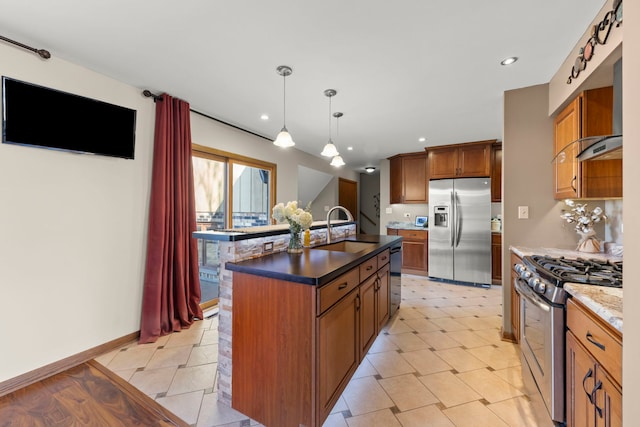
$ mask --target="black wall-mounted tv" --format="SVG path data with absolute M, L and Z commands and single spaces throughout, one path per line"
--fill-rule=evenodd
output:
M 136 110 L 33 84 L 3 76 L 2 81 L 3 105 L 3 124 L 2 143 L 46 148 L 88 154 L 95 154 L 130 159 L 134 159 L 135 141 Z

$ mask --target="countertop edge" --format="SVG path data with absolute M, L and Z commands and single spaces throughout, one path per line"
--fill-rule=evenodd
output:
M 565 291 L 592 311 L 600 318 L 622 334 L 623 330 L 622 298 L 623 290 L 619 288 L 611 288 L 600 286 L 568 283 L 564 285 Z
M 373 237 L 382 238 L 387 241 L 383 243 L 376 241 L 371 243 L 380 243 L 377 247 L 373 249 L 356 253 L 348 253 L 337 251 L 317 250 L 305 247 L 302 254 L 289 254 L 285 252 L 281 252 L 243 261 L 225 263 L 225 268 L 231 271 L 298 283 L 317 286 L 321 286 L 326 284 L 360 264 L 364 261 L 377 255 L 394 245 L 402 241 L 402 236 L 391 236 L 355 235 L 343 240 L 352 241 L 371 241 Z M 300 261 L 310 250 L 316 257 L 328 259 L 333 255 L 338 260 L 333 260 L 334 264 L 331 269 L 318 275 L 310 276 L 275 270 L 278 263 L 266 264 L 270 260 L 276 260 L 280 257 L 283 264 L 286 258 L 292 261 Z
M 192 232 L 192 237 L 198 239 L 221 241 L 238 241 L 285 234 L 289 234 L 289 227 L 279 229 L 251 232 L 229 231 L 231 230 L 219 231 L 210 230 L 204 231 L 196 231 Z M 331 223 L 334 226 L 344 226 L 358 223 L 355 221 L 350 221 L 338 220 Z M 310 227 L 311 230 L 322 229 L 326 229 L 327 227 L 326 223 L 322 224 L 315 224 Z

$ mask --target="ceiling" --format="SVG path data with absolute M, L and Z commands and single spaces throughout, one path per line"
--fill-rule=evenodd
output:
M 318 156 L 329 137 L 329 99 L 323 94 L 328 87 L 338 91 L 332 99 L 332 111 L 345 113 L 338 123 L 332 118 L 332 137 L 348 167 L 359 171 L 397 153 L 420 151 L 429 146 L 488 139 L 502 139 L 502 101 L 503 91 L 548 82 L 602 7 L 605 0 L 548 0 L 526 1 L 500 0 L 461 0 L 456 2 L 425 0 L 327 0 L 321 1 L 281 0 L 266 1 L 170 0 L 32 0 L 26 1 L 0 0 L 0 35 L 50 51 L 53 56 L 73 62 L 153 93 L 165 92 L 188 101 L 192 109 L 273 140 L 283 124 L 283 78 L 276 73 L 277 65 L 290 65 L 294 73 L 286 79 L 286 124 L 299 149 Z M 511 66 L 501 66 L 499 61 L 513 55 L 520 59 Z M 260 119 L 262 113 L 271 117 L 266 121 Z

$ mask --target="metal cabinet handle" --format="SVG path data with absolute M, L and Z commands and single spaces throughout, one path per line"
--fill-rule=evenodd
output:
M 366 267 L 366 271 L 368 271 L 372 270 L 373 266 L 371 265 L 370 265 Z
M 360 309 L 360 296 L 358 293 L 356 296 L 356 310 L 359 311 Z
M 595 395 L 597 391 L 597 390 L 601 389 L 602 385 L 603 385 L 601 381 L 599 379 L 593 388 L 592 393 L 590 399 L 595 408 L 595 409 L 601 419 L 603 416 L 603 409 L 599 407 L 598 408 L 596 396 Z
M 599 348 L 603 351 L 605 351 L 605 345 L 596 341 L 593 339 L 593 335 L 588 331 L 587 330 L 586 338 L 589 342 L 593 344 Z
M 574 192 L 577 193 L 577 189 L 574 184 L 577 180 L 577 176 L 574 176 L 572 180 L 571 181 L 571 187 Z
M 593 404 L 594 403 L 592 395 L 593 394 L 593 390 L 590 392 L 586 390 L 585 384 L 588 378 L 592 377 L 593 375 L 593 371 L 590 367 L 582 381 L 583 388 L 591 404 Z
M 349 285 L 346 283 L 344 283 L 338 286 L 338 290 L 342 290 L 344 289 Z

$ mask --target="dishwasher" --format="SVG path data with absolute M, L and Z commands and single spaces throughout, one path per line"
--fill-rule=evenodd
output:
M 395 314 L 399 307 L 401 302 L 401 278 L 402 256 L 402 242 L 398 242 L 390 248 L 390 303 L 389 316 L 390 318 Z

